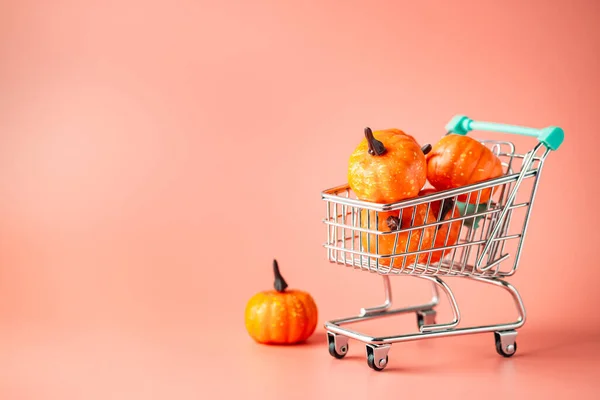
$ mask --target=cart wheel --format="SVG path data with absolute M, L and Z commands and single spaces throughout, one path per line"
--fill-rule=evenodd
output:
M 419 328 L 419 329 L 424 325 L 432 325 L 436 324 L 436 314 L 437 314 L 435 310 L 431 309 L 431 310 L 416 311 L 417 319 L 417 324 Z
M 348 338 L 335 334 L 329 332 L 327 333 L 328 341 L 328 346 L 330 355 L 337 359 L 342 359 L 347 355 L 349 347 Z
M 378 346 L 374 345 L 366 345 L 367 357 L 367 362 L 369 367 L 376 371 L 382 371 L 388 364 L 388 356 L 387 354 L 391 346 L 392 345 L 382 345 Z
M 367 358 L 368 366 L 374 370 L 377 371 L 381 371 L 384 369 L 388 362 L 388 356 L 386 356 L 384 360 L 380 360 L 379 364 L 383 366 L 380 367 L 375 364 L 375 359 L 373 354 L 369 354 Z
M 512 356 L 516 353 L 517 349 L 516 337 L 517 333 L 516 331 L 508 331 L 504 332 L 495 332 L 495 344 L 497 353 L 502 356 L 507 358 Z

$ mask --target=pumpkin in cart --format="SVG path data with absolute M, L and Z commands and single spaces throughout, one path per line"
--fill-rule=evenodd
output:
M 369 128 L 365 128 L 365 137 L 350 156 L 348 170 L 348 184 L 359 200 L 387 204 L 400 201 L 404 199 L 416 196 L 426 182 L 426 161 L 424 151 L 413 137 L 398 129 L 388 129 L 374 132 Z
M 257 293 L 248 301 L 245 311 L 245 325 L 249 334 L 256 342 L 264 344 L 293 344 L 303 342 L 313 334 L 317 325 L 318 311 L 315 301 L 309 293 L 299 290 L 287 289 L 288 285 L 280 273 L 278 264 L 275 259 L 273 263 L 274 281 L 274 290 L 268 290 Z
M 401 255 L 405 253 L 431 249 L 435 227 L 416 228 L 422 225 L 434 223 L 435 219 L 431 213 L 427 214 L 427 207 L 425 203 L 415 207 L 407 207 L 400 210 L 380 212 L 369 210 L 362 210 L 360 226 L 365 229 L 376 230 L 384 232 L 392 232 L 411 227 L 418 229 L 396 233 L 378 235 L 373 233 L 361 232 L 361 243 L 364 249 L 370 253 L 380 256 L 395 256 L 393 257 L 379 258 L 379 265 L 401 269 L 403 264 L 405 268 L 411 268 L 416 262 L 423 263 L 427 262 L 428 253 L 413 254 L 406 256 Z
M 443 190 L 461 187 L 501 176 L 503 172 L 501 161 L 490 149 L 480 142 L 470 137 L 457 134 L 448 134 L 438 141 L 427 155 L 427 179 L 437 190 Z M 460 195 L 458 201 L 474 204 L 478 202 L 478 191 Z M 489 200 L 496 188 L 482 189 L 478 203 L 484 203 Z
M 440 248 L 455 245 L 460 237 L 461 221 L 454 221 L 435 226 L 436 231 L 432 248 Z M 445 221 L 461 217 L 459 208 L 455 206 L 453 199 L 444 199 L 430 202 L 430 211 L 435 221 Z M 430 263 L 435 263 L 455 251 L 451 249 L 431 251 Z M 419 192 L 419 196 L 425 196 L 437 192 L 437 189 L 427 188 Z

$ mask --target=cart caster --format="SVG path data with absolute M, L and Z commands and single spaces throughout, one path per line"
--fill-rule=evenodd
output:
M 496 332 L 494 333 L 495 339 L 496 350 L 498 354 L 504 357 L 510 357 L 515 354 L 517 349 L 517 345 L 516 341 L 517 331 L 510 331 Z
M 417 322 L 419 329 L 423 326 L 426 325 L 435 325 L 436 323 L 436 316 L 437 312 L 435 310 L 431 309 L 427 310 L 417 311 L 416 316 L 417 314 Z
M 327 334 L 328 340 L 328 346 L 330 355 L 337 359 L 341 359 L 345 357 L 348 351 L 349 346 L 348 342 L 348 338 L 340 335 L 328 332 Z
M 373 345 L 369 344 L 366 346 L 367 358 L 367 362 L 369 367 L 376 371 L 381 371 L 387 366 L 388 362 L 388 358 L 387 354 L 391 346 L 392 345 Z

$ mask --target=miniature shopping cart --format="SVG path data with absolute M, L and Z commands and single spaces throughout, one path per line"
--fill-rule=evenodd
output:
M 441 191 L 391 204 L 379 204 L 358 200 L 347 184 L 326 190 L 321 195 L 327 206 L 325 222 L 327 229 L 327 241 L 324 245 L 330 262 L 351 268 L 383 275 L 385 301 L 379 306 L 361 309 L 359 315 L 326 322 L 329 351 L 334 358 L 342 359 L 348 352 L 350 338 L 365 343 L 368 366 L 375 370 L 383 370 L 388 363 L 388 353 L 393 343 L 446 336 L 490 332 L 494 332 L 496 349 L 499 355 L 511 357 L 517 351 L 516 330 L 525 324 L 526 314 L 523 302 L 516 288 L 502 279 L 513 275 L 517 269 L 539 180 L 544 162 L 549 153 L 558 149 L 564 140 L 563 130 L 557 126 L 537 129 L 495 123 L 475 121 L 463 116 L 456 116 L 446 126 L 446 132 L 464 135 L 473 130 L 516 134 L 535 137 L 539 142 L 530 152 L 518 154 L 513 143 L 505 141 L 481 140 L 502 162 L 503 174 L 499 177 L 458 188 Z M 513 322 L 492 325 L 460 327 L 461 316 L 455 296 L 443 277 L 461 277 L 500 287 L 510 294 L 518 312 L 518 319 Z M 393 310 L 389 276 L 412 276 L 431 281 L 433 295 L 429 303 Z M 375 337 L 342 327 L 343 325 L 403 313 L 416 313 L 418 332 L 400 335 Z M 387 212 L 410 213 L 414 216 L 418 207 L 427 207 L 427 213 L 434 201 L 460 210 L 445 220 L 441 215 L 420 224 L 413 216 L 410 224 L 393 231 L 381 230 L 377 221 L 365 223 L 364 218 L 377 218 Z M 461 224 L 458 238 L 450 243 L 446 239 L 441 246 L 423 245 L 421 234 L 419 246 L 397 245 L 411 240 L 411 231 L 430 229 L 435 226 L 436 235 L 443 224 Z M 454 318 L 450 322 L 437 323 L 435 307 L 439 304 L 440 290 L 447 298 Z M 379 243 L 389 239 L 386 235 L 394 237 L 393 251 L 386 254 L 377 251 Z M 441 251 L 443 255 L 433 263 L 431 254 Z M 375 242 L 375 246 L 365 244 L 365 240 Z M 403 235 L 408 240 L 398 240 L 399 235 Z M 492 191 L 493 195 L 481 195 Z

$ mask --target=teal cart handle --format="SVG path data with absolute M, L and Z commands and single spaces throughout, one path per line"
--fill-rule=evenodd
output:
M 548 148 L 554 151 L 560 147 L 564 140 L 564 132 L 562 128 L 553 126 L 540 129 L 489 122 L 475 121 L 465 116 L 457 115 L 450 120 L 446 127 L 447 132 L 465 135 L 469 132 L 474 130 L 487 131 L 492 131 L 534 137 L 538 139 L 543 144 Z

